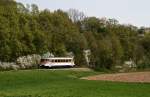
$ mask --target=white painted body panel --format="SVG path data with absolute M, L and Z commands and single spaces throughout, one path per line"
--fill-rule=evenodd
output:
M 42 65 L 50 67 L 57 66 L 74 66 L 76 64 L 70 63 L 49 63 L 45 64 Z

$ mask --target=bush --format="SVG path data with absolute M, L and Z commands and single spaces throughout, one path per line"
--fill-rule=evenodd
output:
M 147 64 L 145 63 L 141 64 L 138 64 L 137 67 L 139 69 L 150 69 L 150 64 L 148 62 Z

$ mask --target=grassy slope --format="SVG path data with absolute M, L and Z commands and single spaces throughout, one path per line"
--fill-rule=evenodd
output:
M 96 72 L 88 71 L 90 72 L 76 71 L 65 71 L 59 70 L 61 71 L 41 70 L 34 70 L 32 71 L 16 71 L 0 72 L 0 97 L 4 97 L 9 96 L 9 97 L 16 96 L 22 96 L 32 95 L 29 97 L 150 97 L 150 84 L 130 83 L 106 82 L 102 81 L 90 81 L 78 79 L 79 78 L 83 76 L 98 74 Z

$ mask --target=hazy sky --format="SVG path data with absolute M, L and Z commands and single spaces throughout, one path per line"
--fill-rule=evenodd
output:
M 34 4 L 38 5 L 41 10 L 46 8 L 51 10 L 52 11 L 58 9 L 62 9 L 66 11 L 67 10 L 70 8 L 78 9 L 79 10 L 83 12 L 88 16 L 95 16 L 101 18 L 101 17 L 114 18 L 118 20 L 119 20 L 120 23 L 127 24 L 132 24 L 138 26 L 145 26 L 150 27 L 150 0 L 17 0 L 15 1 L 21 2 L 25 4 L 27 3 L 30 4 L 34 3 Z

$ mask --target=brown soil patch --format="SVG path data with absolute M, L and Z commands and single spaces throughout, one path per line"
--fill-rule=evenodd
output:
M 110 81 L 125 82 L 135 82 L 146 83 L 150 83 L 150 72 L 134 72 L 132 73 L 124 73 L 110 74 L 103 74 L 94 76 L 84 77 L 81 79 L 91 80 L 95 80 Z

